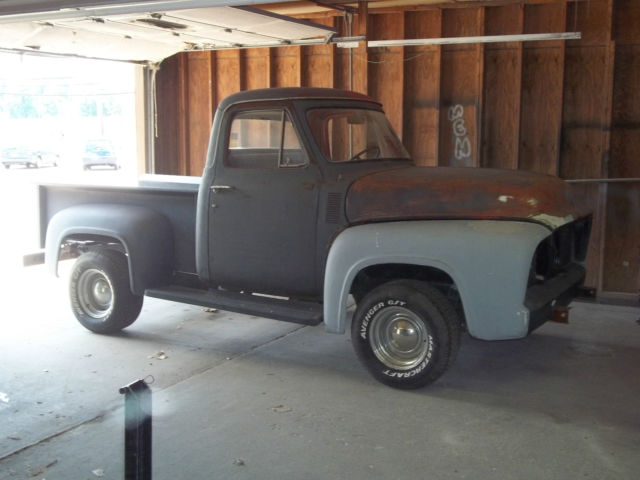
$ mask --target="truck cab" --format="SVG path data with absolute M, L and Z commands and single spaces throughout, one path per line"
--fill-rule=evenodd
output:
M 197 221 L 197 265 L 200 278 L 215 287 L 322 300 L 324 265 L 332 239 L 348 225 L 344 208 L 347 189 L 355 179 L 367 174 L 412 165 L 409 156 L 390 126 L 379 104 L 366 96 L 314 89 L 268 89 L 240 93 L 227 98 L 218 109 L 210 142 L 210 149 L 200 188 Z

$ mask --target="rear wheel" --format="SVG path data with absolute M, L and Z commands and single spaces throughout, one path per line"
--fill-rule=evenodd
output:
M 439 291 L 425 283 L 413 281 L 394 281 L 379 286 L 366 295 L 359 304 L 353 319 L 351 331 L 353 346 L 360 360 L 375 378 L 383 383 L 397 388 L 410 389 L 420 388 L 437 380 L 454 361 L 459 347 L 460 335 L 460 319 L 451 305 Z
M 117 251 L 104 249 L 85 253 L 79 257 L 72 271 L 69 290 L 72 310 L 79 322 L 86 328 L 97 333 L 113 333 L 121 330 L 132 324 L 137 318 L 141 310 L 143 302 L 143 296 L 133 294 L 130 289 L 127 259 L 125 255 Z

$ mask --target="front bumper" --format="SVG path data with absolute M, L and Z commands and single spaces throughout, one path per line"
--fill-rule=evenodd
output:
M 529 332 L 533 331 L 552 318 L 554 308 L 568 305 L 577 295 L 578 288 L 581 286 L 585 278 L 586 272 L 584 267 L 575 263 L 569 265 L 565 270 L 544 282 L 530 286 L 527 290 L 525 300 L 525 305 L 529 310 Z
M 27 159 L 2 159 L 1 163 L 5 166 L 11 166 L 20 165 L 25 166 L 36 163 L 35 160 Z
M 104 156 L 106 157 L 87 157 L 83 158 L 83 167 L 100 166 L 108 166 L 117 167 L 118 163 L 116 157 Z

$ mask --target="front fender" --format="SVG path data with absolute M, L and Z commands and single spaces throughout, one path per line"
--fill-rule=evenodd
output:
M 45 246 L 45 264 L 56 276 L 61 245 L 68 239 L 94 235 L 112 238 L 123 245 L 128 257 L 131 291 L 136 294 L 143 294 L 146 289 L 169 283 L 172 270 L 173 248 L 172 230 L 169 221 L 162 215 L 150 209 L 135 206 L 108 204 L 89 204 L 71 207 L 60 211 L 51 218 L 47 230 Z
M 449 275 L 455 283 L 461 298 L 469 333 L 474 337 L 486 340 L 520 338 L 528 333 L 529 311 L 524 305 L 530 266 L 537 245 L 551 232 L 539 224 L 511 221 L 482 221 L 450 220 L 377 223 L 351 227 L 342 232 L 331 246 L 326 266 L 324 288 L 324 320 L 327 331 L 334 333 L 344 333 L 346 326 L 346 312 L 347 298 L 354 279 L 361 270 L 373 265 L 390 264 L 417 265 L 439 269 Z

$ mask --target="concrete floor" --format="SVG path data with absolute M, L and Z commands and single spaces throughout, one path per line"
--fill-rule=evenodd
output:
M 375 382 L 358 363 L 347 336 L 325 334 L 322 327 L 305 327 L 224 312 L 208 313 L 200 308 L 147 299 L 140 320 L 118 336 L 98 336 L 78 325 L 66 305 L 66 282 L 48 276 L 39 266 L 4 277 L 0 343 L 0 479 L 123 479 L 123 399 L 117 389 L 135 379 L 153 376 L 153 479 L 328 479 L 554 478 L 635 479 L 640 471 L 640 329 L 638 308 L 574 304 L 571 325 L 547 324 L 525 340 L 488 343 L 465 337 L 456 363 L 437 384 L 416 392 L 397 391 Z

